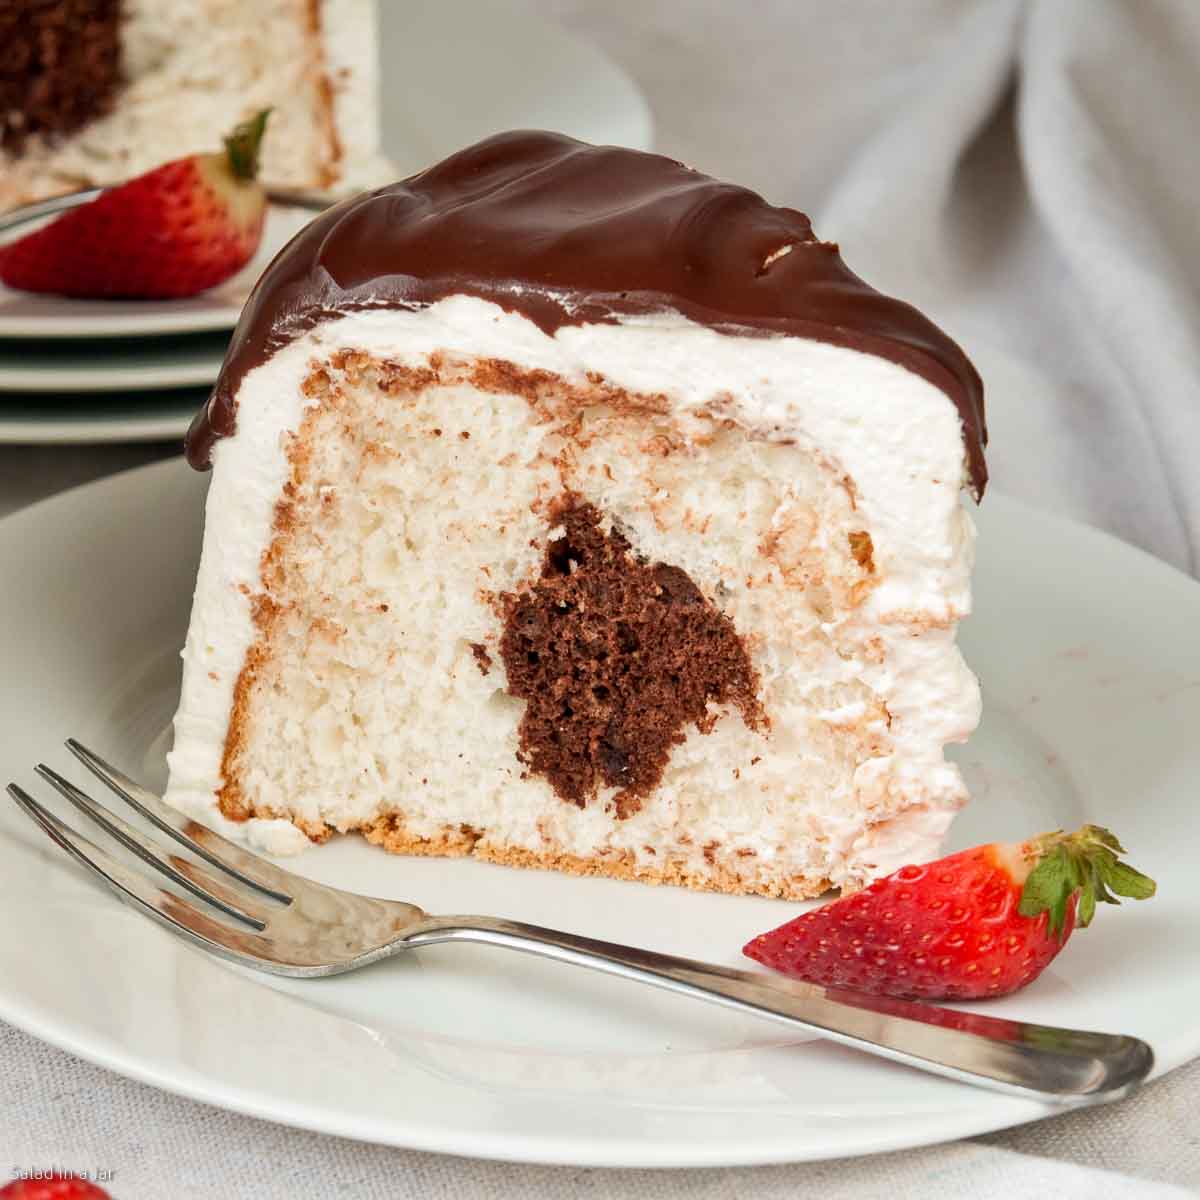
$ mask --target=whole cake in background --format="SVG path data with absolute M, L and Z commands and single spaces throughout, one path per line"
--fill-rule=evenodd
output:
M 183 155 L 211 150 L 223 133 L 259 109 L 272 108 L 271 135 L 264 148 L 263 179 L 275 186 L 340 187 L 380 182 L 375 0 L 9 0 L 0 7 L 0 211 L 63 192 L 119 182 Z
M 659 157 L 538 132 L 493 136 L 411 179 L 355 198 L 318 217 L 269 267 L 244 311 L 213 396 L 188 435 L 192 465 L 213 468 L 167 800 L 201 820 L 281 854 L 350 830 L 395 853 L 474 856 L 501 863 L 795 898 L 855 885 L 933 854 L 966 793 L 942 746 L 967 737 L 979 718 L 979 691 L 955 644 L 956 623 L 969 609 L 974 528 L 959 493 L 984 491 L 982 385 L 962 351 L 914 308 L 869 289 L 798 213 Z

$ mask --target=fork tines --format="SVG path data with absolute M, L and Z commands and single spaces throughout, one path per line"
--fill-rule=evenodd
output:
M 130 867 L 64 821 L 14 782 L 7 787 L 10 795 L 55 843 L 149 916 L 214 953 L 257 964 L 269 948 L 261 937 L 272 918 L 292 903 L 287 873 L 169 807 L 158 797 L 72 738 L 66 746 L 99 780 L 154 827 L 203 861 L 198 863 L 145 834 L 50 767 L 38 764 L 37 774 L 117 842 L 160 875 L 215 910 L 215 914 L 155 882 L 154 875 Z

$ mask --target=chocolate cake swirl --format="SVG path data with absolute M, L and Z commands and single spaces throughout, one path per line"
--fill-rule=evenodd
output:
M 712 605 L 692 579 L 678 566 L 640 561 L 618 528 L 603 529 L 604 515 L 594 506 L 567 495 L 549 509 L 550 521 L 563 535 L 549 544 L 539 579 L 529 589 L 500 597 L 506 620 L 499 645 L 509 694 L 527 702 L 519 727 L 519 759 L 532 772 L 544 776 L 561 799 L 585 809 L 603 787 L 619 789 L 611 801 L 618 820 L 632 816 L 659 784 L 674 747 L 683 743 L 689 725 L 710 733 L 718 718 L 712 706 L 735 707 L 750 728 L 761 729 L 768 724 L 756 694 L 759 684 L 748 650 L 728 617 Z
M 456 293 L 478 297 L 525 316 L 549 334 L 566 325 L 616 321 L 625 316 L 669 310 L 723 332 L 806 337 L 887 358 L 942 388 L 959 409 L 972 488 L 981 497 L 987 480 L 982 382 L 962 350 L 914 307 L 876 292 L 846 268 L 836 245 L 816 240 L 808 218 L 794 209 L 773 207 L 749 189 L 722 183 L 664 157 L 621 148 L 592 146 L 554 133 L 522 131 L 492 136 L 410 179 L 347 200 L 316 218 L 280 252 L 264 274 L 241 315 L 215 389 L 187 435 L 188 460 L 199 470 L 208 466 L 214 441 L 235 427 L 237 390 L 244 375 L 322 320 L 357 310 L 428 305 Z
M 120 0 L 1 0 L 0 5 L 0 151 L 18 155 L 31 135 L 53 138 L 70 133 L 110 110 L 120 82 Z

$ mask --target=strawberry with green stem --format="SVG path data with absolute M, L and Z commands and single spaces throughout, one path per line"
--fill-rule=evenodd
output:
M 1100 826 L 1086 825 L 1075 833 L 1049 832 L 1022 843 L 982 845 L 922 866 L 906 866 L 867 887 L 751 940 L 744 948 L 746 956 L 791 976 L 826 986 L 921 1000 L 968 1000 L 1004 995 L 1030 983 L 1057 956 L 1075 929 L 1090 925 L 1098 902 L 1117 904 L 1118 896 L 1144 900 L 1155 893 L 1155 882 L 1118 858 L 1125 852 L 1115 835 Z
M 270 110 L 264 110 L 232 131 L 220 153 L 188 155 L 105 191 L 92 201 L 67 211 L 50 223 L 0 248 L 0 282 L 17 289 L 84 298 L 178 298 L 197 294 L 229 278 L 250 260 L 260 243 L 267 207 L 267 196 L 257 180 L 260 147 Z

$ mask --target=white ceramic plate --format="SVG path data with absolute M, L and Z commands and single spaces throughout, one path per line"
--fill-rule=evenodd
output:
M 6 393 L 18 392 L 50 395 L 116 393 L 126 394 L 155 389 L 209 385 L 215 381 L 228 343 L 228 334 L 220 332 L 213 334 L 173 335 L 141 339 L 111 339 L 80 341 L 0 341 L 0 403 Z
M 480 947 L 434 947 L 341 979 L 289 982 L 241 974 L 194 951 L 116 902 L 9 804 L 0 805 L 0 1017 L 94 1062 L 174 1092 L 281 1122 L 379 1142 L 480 1156 L 606 1166 L 743 1164 L 860 1154 L 960 1137 L 1048 1115 L 1044 1106 L 965 1087 L 643 987 Z M 980 732 L 960 756 L 976 800 L 955 826 L 955 845 L 1093 820 L 1114 826 L 1161 888 L 1154 902 L 1104 912 L 1025 993 L 985 1006 L 994 1015 L 1137 1034 L 1153 1044 L 1161 1072 L 1200 1052 L 1200 941 L 1192 935 L 1200 888 L 1191 853 L 1200 835 L 1194 780 L 1200 776 L 1200 586 L 1109 537 L 989 495 L 982 509 L 976 614 L 964 627 L 964 651 L 983 679 L 987 712 Z M 66 493 L 0 523 L 0 769 L 44 796 L 30 769 L 39 757 L 81 778 L 60 741 L 73 733 L 158 787 L 196 561 L 205 480 L 173 460 Z M 736 965 L 745 939 L 797 912 L 799 905 L 509 869 L 459 860 L 391 858 L 348 838 L 291 861 L 292 868 L 341 886 L 414 900 L 431 911 L 484 911 Z
M 653 136 L 648 106 L 628 76 L 599 51 L 508 0 L 481 5 L 472 0 L 409 0 L 380 6 L 381 120 L 383 147 L 401 178 L 488 134 L 512 128 L 552 128 L 586 140 L 649 148 Z M 146 302 L 83 301 L 21 293 L 0 286 L 0 338 L 109 338 L 233 329 L 249 289 L 275 252 L 312 217 L 311 211 L 273 207 L 260 251 L 244 271 L 214 290 L 189 300 Z M 18 229 L 6 236 L 19 237 L 26 229 Z M 0 388 L 15 386 L 0 377 Z
M 96 396 L 84 394 L 60 397 L 35 394 L 21 395 L 0 395 L 0 444 L 89 444 L 156 441 L 174 439 L 181 441 L 192 419 L 210 394 L 207 388 L 158 392 L 112 393 Z

